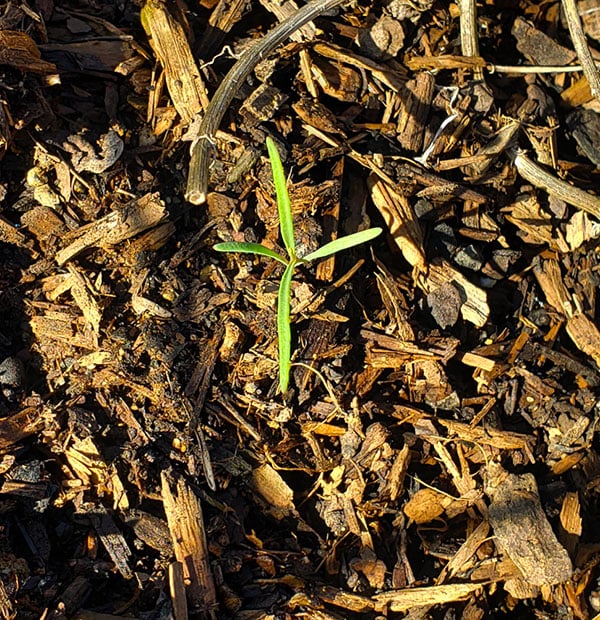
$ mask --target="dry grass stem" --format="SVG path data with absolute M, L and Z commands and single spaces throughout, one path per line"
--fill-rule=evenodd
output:
M 523 178 L 539 188 L 543 189 L 551 195 L 561 199 L 573 206 L 583 210 L 600 219 L 600 198 L 581 189 L 571 185 L 548 172 L 539 165 L 535 163 L 522 153 L 517 152 L 514 158 L 514 163 L 519 173 Z
M 589 83 L 592 93 L 596 98 L 600 98 L 600 76 L 589 48 L 587 44 L 581 20 L 579 14 L 576 0 L 563 0 L 562 3 L 572 41 L 586 77 Z
M 475 0 L 460 0 L 459 4 L 460 12 L 460 27 L 461 49 L 463 56 L 470 57 L 479 57 L 479 50 L 477 30 L 477 12 Z M 483 79 L 483 71 L 478 67 L 474 69 L 474 77 L 477 79 Z

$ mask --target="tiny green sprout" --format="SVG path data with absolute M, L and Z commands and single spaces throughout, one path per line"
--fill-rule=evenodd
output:
M 267 257 L 276 260 L 286 266 L 278 289 L 277 316 L 278 346 L 279 352 L 279 386 L 284 395 L 288 388 L 291 363 L 291 326 L 290 321 L 291 285 L 294 272 L 298 265 L 325 258 L 338 252 L 372 240 L 382 232 L 382 228 L 371 228 L 333 240 L 315 251 L 301 257 L 297 257 L 291 201 L 287 190 L 285 173 L 276 147 L 272 139 L 267 137 L 266 143 L 273 175 L 277 201 L 281 237 L 287 254 L 287 258 L 279 253 L 260 244 L 243 242 L 228 242 L 215 244 L 214 249 L 221 252 L 250 253 Z

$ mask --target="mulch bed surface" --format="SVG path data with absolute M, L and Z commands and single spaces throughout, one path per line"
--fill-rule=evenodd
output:
M 216 133 L 199 124 L 230 68 L 280 23 L 295 18 L 298 5 L 259 1 L 64 3 L 40 0 L 28 4 L 3 3 L 0 18 L 0 612 L 2 618 L 420 618 L 590 618 L 600 611 L 599 457 L 600 331 L 596 325 L 600 223 L 600 84 L 593 60 L 600 59 L 600 6 L 596 0 L 529 2 L 361 1 L 322 12 L 254 63 L 248 77 L 234 84 Z M 212 246 L 223 241 L 256 242 L 283 253 L 275 194 L 265 138 L 275 140 L 288 180 L 300 257 L 340 236 L 378 225 L 384 233 L 371 242 L 296 270 L 291 290 L 292 364 L 289 390 L 279 393 L 277 299 L 283 265 L 251 254 L 219 254 Z M 207 192 L 190 204 L 189 163 L 202 140 L 209 155 Z

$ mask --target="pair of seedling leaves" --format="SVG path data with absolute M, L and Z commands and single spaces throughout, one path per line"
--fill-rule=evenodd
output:
M 382 228 L 372 228 L 339 238 L 326 244 L 315 251 L 301 257 L 296 254 L 296 245 L 290 197 L 287 190 L 285 174 L 276 146 L 271 138 L 267 138 L 266 143 L 272 170 L 277 202 L 281 237 L 287 253 L 287 258 L 281 254 L 260 244 L 245 242 L 228 242 L 216 244 L 213 249 L 223 252 L 252 253 L 277 260 L 285 266 L 278 290 L 277 321 L 279 360 L 279 384 L 281 392 L 285 395 L 288 387 L 291 364 L 291 326 L 290 319 L 291 285 L 295 269 L 299 265 L 325 258 L 338 252 L 372 240 L 382 232 Z

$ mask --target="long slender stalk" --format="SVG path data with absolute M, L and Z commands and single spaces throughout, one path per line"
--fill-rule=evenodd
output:
M 600 74 L 588 47 L 577 7 L 576 0 L 562 0 L 564 11 L 572 41 L 579 60 L 582 66 L 584 74 L 588 81 L 592 95 L 598 99 L 600 96 Z
M 479 50 L 477 30 L 477 12 L 475 0 L 459 0 L 460 14 L 460 34 L 462 55 L 468 57 L 479 57 Z M 481 80 L 483 77 L 483 72 L 481 68 L 473 68 L 475 78 Z

